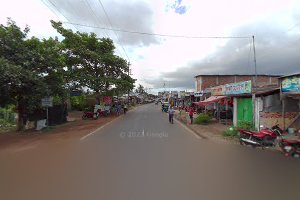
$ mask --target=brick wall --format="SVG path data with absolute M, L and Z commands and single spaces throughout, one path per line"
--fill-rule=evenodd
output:
M 215 79 L 218 79 L 219 84 L 217 85 L 222 85 L 230 83 L 234 83 L 235 81 L 235 76 L 220 76 Z
M 276 112 L 260 112 L 260 125 L 262 125 L 269 128 L 277 124 L 279 124 L 280 128 L 284 129 L 283 128 L 283 118 L 282 113 Z M 289 127 L 294 120 L 298 113 L 296 112 L 286 112 L 284 117 L 285 122 L 285 126 L 288 127 Z
M 226 84 L 237 82 L 240 82 L 250 80 L 254 81 L 255 77 L 256 76 L 246 75 L 214 75 L 216 76 L 210 75 L 201 75 L 203 76 L 199 76 L 196 78 L 197 82 L 197 86 L 196 90 L 199 91 L 204 90 L 207 88 L 213 87 Z M 277 84 L 277 86 L 279 82 L 277 77 L 261 76 L 257 76 L 257 84 L 260 86 L 264 85 Z M 202 81 L 199 80 L 203 79 L 202 80 Z
M 245 81 L 252 80 L 253 76 L 236 76 L 236 82 L 240 82 Z

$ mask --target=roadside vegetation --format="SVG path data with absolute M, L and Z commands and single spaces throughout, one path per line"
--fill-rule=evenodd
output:
M 13 105 L 9 105 L 4 108 L 1 108 L 0 106 L 0 133 L 2 132 L 6 132 L 12 130 L 14 130 L 16 127 L 16 115 L 15 106 Z
M 230 127 L 226 130 L 223 132 L 223 136 L 227 138 L 237 138 L 239 135 L 239 130 L 242 129 L 249 130 L 253 130 L 253 126 L 251 122 L 244 121 L 240 121 L 239 123 L 238 121 L 238 126 L 235 127 L 235 126 Z
M 194 121 L 196 124 L 200 124 L 204 125 L 208 124 L 211 120 L 212 119 L 211 116 L 210 116 L 207 114 L 202 113 L 200 114 L 196 117 Z
M 6 110 L 1 113 L 5 113 L 10 106 L 14 107 L 14 111 L 8 111 L 11 113 L 17 113 L 17 126 L 18 130 L 24 129 L 24 120 L 43 108 L 41 106 L 41 99 L 45 97 L 54 97 L 54 104 L 63 105 L 66 100 L 70 98 L 70 92 L 74 90 L 79 90 L 84 92 L 84 88 L 88 88 L 94 93 L 94 97 L 99 101 L 100 96 L 115 94 L 116 95 L 126 93 L 134 88 L 135 80 L 129 76 L 129 69 L 130 63 L 126 60 L 114 54 L 115 48 L 112 40 L 108 38 L 97 38 L 96 33 L 85 33 L 75 32 L 64 28 L 60 22 L 51 21 L 53 28 L 63 36 L 62 41 L 57 38 L 39 39 L 35 37 L 28 38 L 29 27 L 26 27 L 22 30 L 9 18 L 6 25 L 0 24 L 0 108 Z M 76 98 L 70 99 L 79 109 L 84 109 L 84 95 L 81 99 Z M 1 126 L 10 126 L 12 117 L 0 115 Z

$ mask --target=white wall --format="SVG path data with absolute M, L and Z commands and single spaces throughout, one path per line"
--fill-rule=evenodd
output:
M 233 99 L 233 125 L 236 126 L 237 126 L 237 99 L 235 96 Z

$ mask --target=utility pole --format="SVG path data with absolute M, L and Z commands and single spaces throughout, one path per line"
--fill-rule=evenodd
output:
M 131 74 L 131 70 L 128 64 L 128 76 L 133 75 Z M 128 89 L 128 99 L 127 97 L 128 105 L 129 105 L 130 96 L 129 98 L 130 89 Z
M 256 59 L 255 42 L 255 38 L 253 34 L 252 38 L 253 48 L 254 58 L 254 62 L 255 74 L 254 83 L 252 83 L 252 97 L 253 113 L 253 120 L 252 118 L 253 122 L 254 128 L 257 128 L 255 127 L 256 123 L 256 92 L 258 84 L 257 83 L 257 66 Z M 255 92 L 254 90 L 255 88 Z

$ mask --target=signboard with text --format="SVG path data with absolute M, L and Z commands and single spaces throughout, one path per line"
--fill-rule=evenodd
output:
M 211 89 L 211 94 L 215 96 L 222 95 L 226 94 L 225 93 L 225 86 L 223 85 L 219 85 L 221 86 L 217 86 L 209 89 Z
M 252 84 L 250 80 L 248 81 L 240 82 L 236 83 L 226 84 L 225 87 L 225 93 L 226 95 L 241 94 L 251 94 L 252 92 Z
M 110 96 L 103 96 L 103 100 L 104 104 L 111 104 L 112 102 L 112 97 Z
M 236 83 L 232 83 L 224 85 L 221 85 L 216 87 L 210 88 L 211 90 L 211 94 L 215 96 L 229 95 L 246 94 L 251 94 L 252 92 L 252 84 L 250 80 L 248 81 L 240 82 Z
M 300 75 L 293 75 L 295 76 L 291 76 L 282 78 L 281 87 L 281 91 L 285 93 L 300 93 Z
M 199 97 L 203 96 L 204 92 L 202 91 L 200 92 L 195 92 L 194 95 L 195 97 Z
M 51 97 L 46 97 L 41 100 L 42 107 L 52 107 L 53 105 L 53 98 Z

